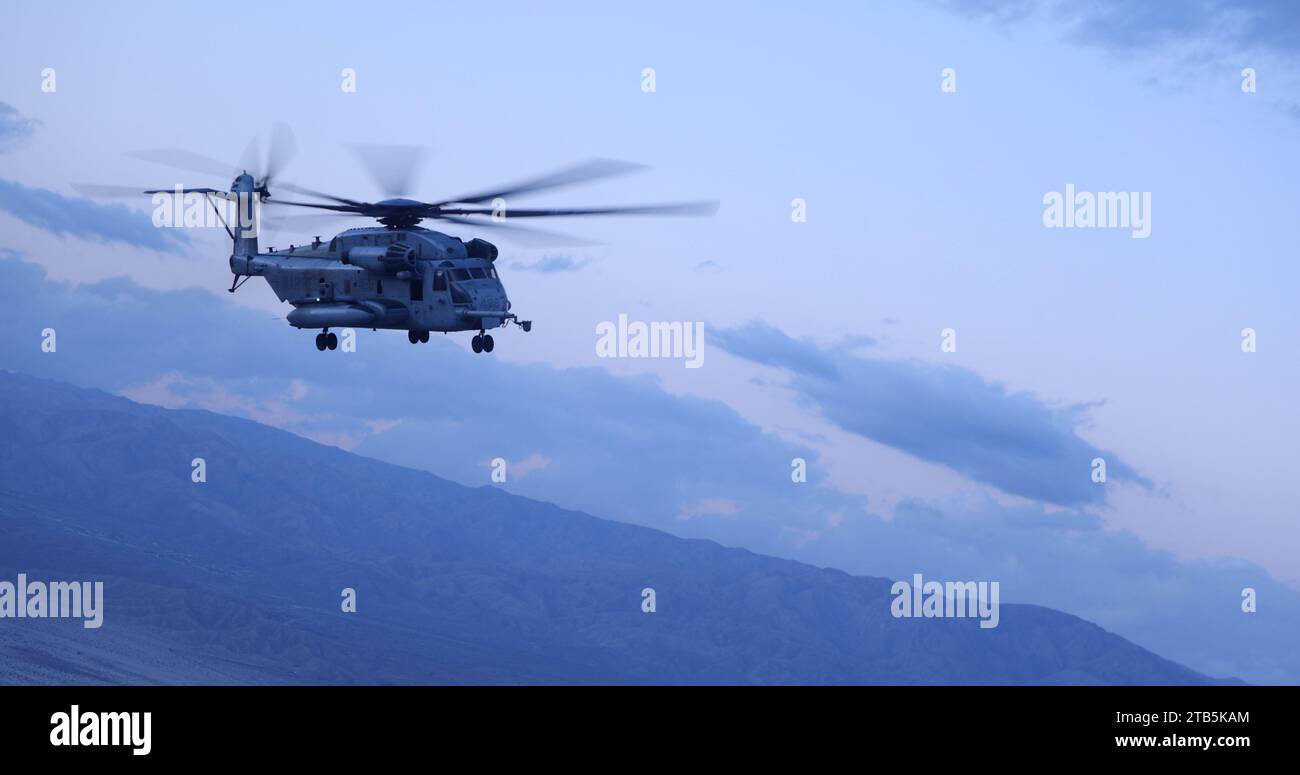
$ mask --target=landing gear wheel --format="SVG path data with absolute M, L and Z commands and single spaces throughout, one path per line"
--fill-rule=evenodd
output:
M 336 349 L 338 345 L 338 340 L 337 335 L 333 333 L 330 333 L 325 336 L 327 348 L 332 351 Z
M 324 351 L 327 346 L 326 336 L 323 332 L 317 335 L 315 340 L 316 348 L 320 351 Z
M 428 343 L 430 335 L 430 332 L 426 331 L 420 331 L 419 334 L 419 339 L 420 343 Z
M 420 336 L 416 331 L 412 330 L 408 330 L 408 341 L 412 344 L 417 344 L 420 340 Z
M 484 350 L 483 339 L 480 335 L 475 335 L 471 342 L 471 346 L 474 353 L 480 353 Z
M 482 348 L 484 352 L 491 353 L 494 348 L 494 341 L 492 335 L 484 335 L 482 338 Z

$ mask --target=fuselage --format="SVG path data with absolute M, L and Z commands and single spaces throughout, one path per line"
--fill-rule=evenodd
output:
M 231 270 L 238 275 L 261 276 L 281 299 L 296 308 L 287 316 L 290 324 L 300 328 L 358 327 L 426 331 L 478 331 L 503 325 L 510 317 L 510 302 L 494 267 L 496 248 L 480 239 L 468 241 L 417 226 L 400 229 L 381 227 L 350 229 L 332 239 L 231 257 Z

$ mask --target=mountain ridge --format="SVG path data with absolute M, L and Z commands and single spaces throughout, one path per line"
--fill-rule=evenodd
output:
M 0 682 L 135 683 L 1214 683 L 1073 615 L 1038 606 L 1002 604 L 1000 627 L 981 631 L 974 619 L 893 619 L 888 579 L 859 576 L 607 520 L 508 493 L 494 487 L 466 487 L 423 472 L 359 456 L 248 420 L 205 411 L 162 409 L 96 390 L 0 371 L 0 581 L 25 570 L 58 578 L 105 578 L 105 627 L 88 635 L 76 621 L 0 621 Z M 206 459 L 208 482 L 190 482 L 190 460 Z M 356 589 L 358 613 L 340 611 L 342 589 Z M 658 611 L 641 612 L 641 589 L 655 588 Z

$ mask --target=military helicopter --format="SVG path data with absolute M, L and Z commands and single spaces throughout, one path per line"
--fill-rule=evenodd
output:
M 297 146 L 285 125 L 277 124 L 261 176 L 247 171 L 257 153 L 252 144 L 227 192 L 211 188 L 149 189 L 143 194 L 203 195 L 221 216 L 216 200 L 309 209 L 326 215 L 375 219 L 379 225 L 347 229 L 325 242 L 318 236 L 309 244 L 261 250 L 258 226 L 221 220 L 234 245 L 228 264 L 234 277 L 229 292 L 236 292 L 250 277 L 263 277 L 280 300 L 293 306 L 285 319 L 298 329 L 320 329 L 315 341 L 317 350 L 336 350 L 339 340 L 332 328 L 404 329 L 411 344 L 428 343 L 431 332 L 476 331 L 470 346 L 475 353 L 492 352 L 495 345 L 490 330 L 514 324 L 528 333 L 533 322 L 517 317 L 495 265 L 499 252 L 494 244 L 476 236 L 468 241 L 420 226 L 423 221 L 441 221 L 487 229 L 508 229 L 518 234 L 551 235 L 509 223 L 516 219 L 601 215 L 708 215 L 716 211 L 717 202 L 578 208 L 507 208 L 506 198 L 614 176 L 641 168 L 637 165 L 598 158 L 546 175 L 461 196 L 429 202 L 403 198 L 421 150 L 403 146 L 360 146 L 353 149 L 388 198 L 373 202 L 330 195 L 284 182 L 275 187 L 311 201 L 273 199 L 270 187 Z M 131 154 L 138 158 L 212 175 L 228 166 L 187 151 L 163 150 Z M 271 219 L 282 225 L 288 218 Z

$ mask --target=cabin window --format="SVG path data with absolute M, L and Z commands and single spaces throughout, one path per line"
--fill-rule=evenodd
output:
M 446 292 L 447 288 L 447 280 L 446 273 L 442 271 L 436 271 L 433 278 L 433 292 Z
M 376 289 L 378 294 L 383 294 L 383 286 L 382 279 L 376 279 Z
M 409 291 L 409 299 L 412 301 L 423 301 L 424 297 L 423 290 L 423 276 L 413 273 L 408 281 Z

